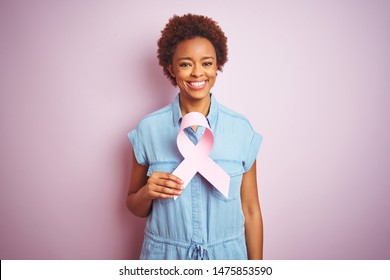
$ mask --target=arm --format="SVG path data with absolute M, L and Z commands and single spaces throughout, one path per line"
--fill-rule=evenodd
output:
M 263 255 L 263 227 L 262 218 L 258 196 L 257 186 L 256 167 L 256 160 L 249 171 L 243 174 L 241 189 L 241 195 L 242 209 L 244 214 L 245 220 L 245 234 L 248 253 L 248 259 L 253 260 L 258 259 L 262 259 Z
M 182 181 L 177 177 L 171 174 L 163 172 L 153 172 L 148 179 L 147 173 L 148 167 L 141 165 L 137 162 L 133 150 L 132 157 L 132 164 L 129 189 L 126 203 L 129 210 L 135 215 L 141 217 L 147 217 L 152 209 L 152 200 L 156 198 L 171 198 L 175 195 L 180 195 L 182 190 Z

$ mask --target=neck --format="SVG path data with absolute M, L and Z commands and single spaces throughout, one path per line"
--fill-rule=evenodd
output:
M 190 112 L 197 112 L 201 113 L 205 116 L 207 116 L 209 112 L 211 101 L 210 95 L 207 96 L 207 97 L 200 100 L 189 100 L 185 98 L 181 93 L 180 95 L 180 107 L 182 115 L 183 116 Z

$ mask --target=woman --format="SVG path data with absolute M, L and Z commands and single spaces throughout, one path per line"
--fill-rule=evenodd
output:
M 217 71 L 221 70 L 227 59 L 227 39 L 216 22 L 205 16 L 189 14 L 182 16 L 173 16 L 166 25 L 158 42 L 158 58 L 165 74 L 180 91 L 171 104 L 143 118 L 137 127 L 128 134 L 133 147 L 133 162 L 127 202 L 128 209 L 137 216 L 148 217 L 145 229 L 145 235 L 140 259 L 262 259 L 263 241 L 262 220 L 257 191 L 256 168 L 256 157 L 262 137 L 254 131 L 246 118 L 221 105 L 210 91 L 217 79 Z M 192 178 L 187 187 L 183 190 L 183 181 L 172 173 L 183 159 L 176 145 L 176 141 L 182 117 L 191 112 L 199 112 L 205 116 L 214 134 L 215 142 L 209 157 L 230 176 L 230 188 L 228 198 L 223 195 L 203 177 L 198 173 Z M 195 144 L 201 139 L 206 128 L 201 126 L 185 128 L 186 135 Z

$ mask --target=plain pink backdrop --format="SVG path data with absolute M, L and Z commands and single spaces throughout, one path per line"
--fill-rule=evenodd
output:
M 390 97 L 390 32 L 389 1 L 337 0 L 325 1 L 185 1 L 174 0 L 162 2 L 149 0 L 135 1 L 40 1 L 1 0 L 0 8 L 0 259 L 137 259 L 142 241 L 144 221 L 131 215 L 124 206 L 129 178 L 131 147 L 126 135 L 144 115 L 170 102 L 177 92 L 163 75 L 156 58 L 156 42 L 164 25 L 173 14 L 196 13 L 208 15 L 217 20 L 229 38 L 229 60 L 213 91 L 220 102 L 247 116 L 255 129 L 265 137 L 258 158 L 258 181 L 265 228 L 264 258 L 269 259 L 390 259 L 390 203 L 390 154 L 389 111 Z

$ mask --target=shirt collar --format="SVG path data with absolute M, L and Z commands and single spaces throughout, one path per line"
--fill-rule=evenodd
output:
M 207 118 L 208 122 L 212 130 L 216 125 L 216 124 L 218 116 L 218 104 L 213 94 L 210 94 L 211 103 L 209 112 L 206 118 Z M 180 108 L 179 95 L 178 93 L 177 95 L 172 103 L 173 121 L 173 125 L 180 125 L 181 120 L 182 116 Z

